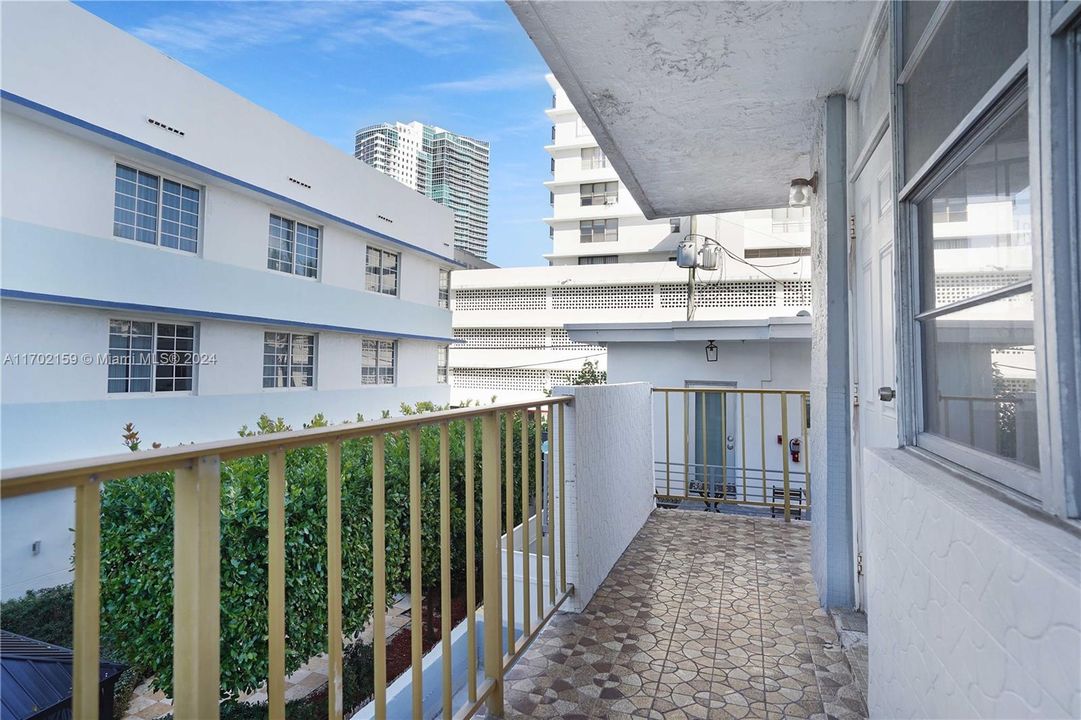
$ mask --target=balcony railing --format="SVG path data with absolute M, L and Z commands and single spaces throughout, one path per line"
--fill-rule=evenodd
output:
M 178 720 L 218 718 L 220 696 L 220 578 L 221 462 L 260 454 L 268 457 L 268 702 L 270 718 L 284 718 L 286 669 L 285 556 L 287 450 L 320 447 L 326 450 L 328 715 L 331 719 L 343 717 L 342 550 L 342 442 L 364 438 L 372 441 L 372 566 L 375 718 L 387 717 L 386 630 L 385 446 L 389 434 L 405 434 L 409 450 L 409 571 L 412 608 L 411 684 L 413 717 L 432 711 L 424 706 L 421 611 L 422 543 L 421 522 L 421 429 L 439 430 L 442 717 L 470 717 L 484 706 L 493 714 L 502 715 L 504 673 L 575 588 L 567 581 L 565 504 L 564 413 L 572 397 L 551 397 L 542 401 L 460 409 L 377 421 L 316 428 L 10 470 L 0 479 L 0 495 L 5 498 L 74 487 L 75 521 L 73 716 L 84 720 L 98 719 L 100 596 L 101 485 L 106 482 L 156 472 L 174 472 L 174 715 Z M 454 423 L 464 424 L 464 493 L 466 573 L 467 676 L 464 697 L 454 691 L 451 662 L 450 429 Z M 514 558 L 517 551 L 527 567 L 535 561 L 534 583 L 524 572 L 523 629 L 515 630 Z M 476 434 L 480 434 L 481 548 L 475 548 Z M 482 577 L 481 638 L 477 638 L 476 566 L 479 551 Z M 548 431 L 548 462 L 542 465 L 542 431 Z M 518 533 L 514 533 L 515 509 L 519 500 L 523 520 Z M 502 539 L 505 532 L 508 583 L 505 588 Z M 515 419 L 521 417 L 520 437 L 515 437 Z M 515 469 L 515 447 L 523 458 Z M 515 499 L 516 472 L 521 497 Z M 545 549 L 542 523 L 548 529 Z M 535 607 L 529 607 L 535 585 Z
M 809 390 L 741 389 L 719 386 L 674 388 L 654 388 L 655 466 L 655 493 L 659 504 L 673 506 L 704 502 L 706 509 L 734 506 L 762 509 L 777 517 L 808 519 L 811 506 L 808 454 Z

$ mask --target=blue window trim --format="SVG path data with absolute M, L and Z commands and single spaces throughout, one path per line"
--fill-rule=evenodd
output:
M 102 136 L 119 142 L 229 183 L 257 193 L 364 233 L 386 242 L 414 252 L 437 258 L 440 262 L 461 267 L 465 265 L 438 253 L 407 242 L 280 194 L 239 179 L 147 144 L 44 105 L 6 90 L 0 89 L 0 98 Z
M 457 342 L 454 338 L 390 332 L 365 328 L 314 323 L 281 319 L 162 306 L 40 293 L 5 288 L 0 290 L 0 299 L 18 300 L 78 306 L 99 309 L 122 310 L 174 316 L 192 319 L 210 319 L 266 326 L 304 329 L 362 335 L 373 337 L 451 343 Z

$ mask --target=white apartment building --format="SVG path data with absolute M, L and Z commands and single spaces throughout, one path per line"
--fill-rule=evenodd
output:
M 355 157 L 450 209 L 454 214 L 454 241 L 456 247 L 482 259 L 487 257 L 489 197 L 489 170 L 490 146 L 488 142 L 452 132 L 443 128 L 414 121 L 410 123 L 380 123 L 359 129 L 355 135 Z
M 431 179 L 430 155 L 424 144 L 424 125 L 418 122 L 406 123 L 397 122 L 371 125 L 357 131 L 355 137 L 355 157 L 410 188 L 427 195 Z
M 1 375 L 2 467 L 122 452 L 121 427 L 134 422 L 145 448 L 229 437 L 264 413 L 299 428 L 319 412 L 335 423 L 397 410 L 402 402 L 448 401 L 444 359 L 451 328 L 446 289 L 453 256 L 452 213 L 70 3 L 3 5 L 2 171 Z M 3 597 L 63 582 L 69 577 L 73 512 L 70 490 L 2 501 Z
M 695 320 L 766 320 L 771 317 L 791 317 L 810 308 L 809 217 L 803 209 L 758 210 L 648 221 L 553 76 L 548 76 L 554 103 L 546 112 L 553 124 L 553 143 L 545 148 L 551 156 L 552 179 L 545 183 L 551 194 L 553 213 L 548 219 L 553 251 L 545 256 L 550 266 L 455 271 L 453 275 L 454 333 L 457 343 L 449 350 L 453 392 L 457 400 L 497 397 L 504 399 L 536 393 L 573 380 L 587 360 L 605 370 L 607 353 L 603 344 L 571 340 L 566 324 L 665 323 L 687 319 L 688 272 L 674 263 L 675 247 L 691 232 L 718 240 L 729 251 L 718 270 L 697 275 Z

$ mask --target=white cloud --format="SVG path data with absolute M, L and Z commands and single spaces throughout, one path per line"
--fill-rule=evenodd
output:
M 544 72 L 535 68 L 517 68 L 504 70 L 488 74 L 466 79 L 435 83 L 428 86 L 431 90 L 466 93 L 478 93 L 521 88 L 544 83 Z
M 193 3 L 191 9 L 161 15 L 131 30 L 137 37 L 169 54 L 224 53 L 250 47 L 288 44 L 302 39 L 312 39 L 321 50 L 331 52 L 340 47 L 377 41 L 400 44 L 426 55 L 446 54 L 468 48 L 472 33 L 491 31 L 499 27 L 464 4 L 449 2 L 415 3 L 350 2 L 318 0 L 305 2 L 236 2 L 220 5 Z

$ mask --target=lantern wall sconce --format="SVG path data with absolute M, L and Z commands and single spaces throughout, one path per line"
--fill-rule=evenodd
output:
M 707 362 L 716 362 L 718 359 L 718 347 L 713 340 L 710 340 L 705 347 L 706 359 Z
M 790 183 L 789 206 L 795 208 L 810 206 L 811 196 L 817 192 L 818 173 L 816 171 L 811 178 L 801 178 L 793 179 Z

